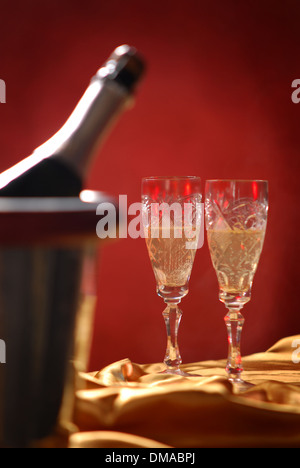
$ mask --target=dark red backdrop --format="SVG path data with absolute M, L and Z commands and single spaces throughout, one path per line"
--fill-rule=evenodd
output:
M 91 77 L 115 46 L 125 43 L 135 45 L 149 62 L 147 76 L 139 92 L 135 108 L 124 116 L 103 148 L 86 185 L 90 188 L 103 190 L 115 195 L 127 194 L 129 202 L 140 201 L 140 178 L 145 175 L 182 174 L 198 175 L 204 180 L 208 178 L 260 178 L 270 180 L 270 213 L 267 238 L 253 290 L 253 300 L 245 308 L 246 322 L 243 343 L 243 354 L 264 350 L 279 338 L 299 332 L 298 279 L 298 247 L 299 133 L 300 106 L 291 102 L 291 81 L 300 77 L 299 54 L 300 37 L 299 32 L 300 9 L 298 0 L 265 0 L 242 2 L 218 0 L 213 2 L 198 0 L 144 2 L 140 0 L 117 1 L 67 0 L 13 2 L 1 0 L 0 57 L 0 76 L 7 84 L 7 104 L 0 104 L 0 171 L 28 154 L 57 130 L 72 110 Z M 124 239 L 108 246 L 102 251 L 99 276 L 99 297 L 90 367 L 96 369 L 126 356 L 137 362 L 161 361 L 165 350 L 165 331 L 162 317 L 163 303 L 156 295 L 154 279 L 143 240 Z M 190 286 L 190 293 L 182 303 L 184 314 L 180 332 L 181 350 L 185 361 L 225 357 L 227 347 L 223 318 L 225 311 L 217 296 L 217 283 L 206 245 L 197 254 Z

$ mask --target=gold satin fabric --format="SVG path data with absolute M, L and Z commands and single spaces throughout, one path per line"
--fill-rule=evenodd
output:
M 271 448 L 275 447 L 300 448 L 300 364 L 293 363 L 293 352 L 298 351 L 291 346 L 300 339 L 299 335 L 283 339 L 266 352 L 245 357 L 243 361 L 245 371 L 242 378 L 255 385 L 250 389 L 240 394 L 235 393 L 225 374 L 225 361 L 208 361 L 181 366 L 183 370 L 190 373 L 201 374 L 201 377 L 182 377 L 158 373 L 164 368 L 162 364 L 142 365 L 135 364 L 128 360 L 123 360 L 113 364 L 98 372 L 80 375 L 82 389 L 77 391 L 74 423 L 78 429 L 69 439 L 69 448 L 119 448 L 123 447 L 170 448 L 252 447 Z

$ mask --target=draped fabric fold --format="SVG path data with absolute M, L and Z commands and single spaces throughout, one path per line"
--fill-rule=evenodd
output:
M 244 379 L 254 385 L 250 389 L 242 393 L 236 393 L 225 377 L 225 361 L 209 361 L 183 365 L 183 370 L 190 373 L 201 374 L 201 377 L 184 377 L 159 373 L 163 368 L 162 364 L 140 365 L 126 359 L 112 364 L 101 371 L 87 374 L 80 374 L 80 388 L 77 392 L 74 422 L 78 430 L 70 438 L 69 447 L 132 447 L 163 448 L 258 447 L 300 447 L 300 371 L 295 344 L 300 343 L 300 335 L 282 339 L 266 352 L 252 355 L 244 358 Z

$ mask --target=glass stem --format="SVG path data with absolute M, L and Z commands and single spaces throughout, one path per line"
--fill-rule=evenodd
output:
M 241 350 L 241 335 L 243 327 L 245 320 L 239 309 L 235 309 L 229 308 L 229 311 L 225 318 L 225 323 L 227 328 L 229 349 L 228 356 L 228 360 L 226 369 L 230 381 L 237 382 L 241 381 L 241 375 L 243 371 L 242 363 Z
M 167 348 L 165 357 L 164 362 L 170 370 L 178 370 L 182 362 L 178 344 L 178 332 L 180 323 L 182 316 L 182 312 L 179 308 L 177 303 L 170 303 L 167 307 L 163 313 L 167 331 Z

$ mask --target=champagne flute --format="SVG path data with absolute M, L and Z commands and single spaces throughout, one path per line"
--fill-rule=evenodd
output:
M 164 373 L 182 375 L 191 375 L 181 371 L 180 366 L 182 362 L 178 344 L 178 331 L 182 315 L 179 305 L 183 297 L 187 295 L 191 273 L 198 245 L 202 217 L 201 200 L 201 180 L 197 177 L 149 177 L 142 180 L 142 203 L 143 221 L 146 243 L 157 285 L 157 294 L 162 297 L 167 306 L 163 313 L 167 331 L 167 348 L 164 361 L 166 368 Z
M 263 247 L 267 223 L 268 201 L 268 181 L 218 180 L 211 180 L 206 182 L 205 192 L 206 228 L 209 248 L 213 265 L 216 271 L 219 285 L 219 298 L 228 310 L 225 320 L 228 333 L 229 352 L 226 370 L 230 381 L 240 390 L 247 388 L 250 384 L 243 381 L 241 375 L 243 370 L 240 345 L 242 329 L 244 324 L 244 318 L 241 311 L 246 303 L 250 301 L 253 281 Z

